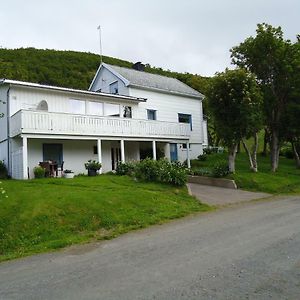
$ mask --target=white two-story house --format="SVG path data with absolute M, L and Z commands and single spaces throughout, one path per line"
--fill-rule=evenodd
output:
M 173 78 L 143 72 L 141 63 L 134 65 L 136 69 L 128 69 L 102 63 L 99 68 L 88 90 L 79 90 L 4 79 L 0 81 L 0 114 L 4 113 L 4 117 L 0 118 L 0 160 L 3 160 L 13 178 L 20 179 L 33 178 L 33 170 L 41 161 L 54 160 L 65 169 L 70 169 L 76 173 L 85 173 L 84 163 L 90 159 L 95 159 L 102 163 L 101 172 L 107 172 L 115 169 L 118 162 L 138 160 L 150 155 L 154 159 L 163 156 L 170 160 L 188 161 L 202 153 L 203 147 L 207 146 L 207 129 L 206 122 L 203 118 L 202 105 L 203 95 L 177 80 Z

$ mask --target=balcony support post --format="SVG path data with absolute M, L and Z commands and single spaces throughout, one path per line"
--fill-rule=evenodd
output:
M 101 139 L 97 139 L 97 145 L 98 155 L 98 159 L 99 163 L 103 164 L 102 163 L 102 149 L 101 145 L 102 143 Z M 102 174 L 102 166 L 99 171 L 99 174 Z
M 22 152 L 23 168 L 23 179 L 28 179 L 28 142 L 27 137 L 23 137 L 22 140 L 23 144 L 22 148 Z
M 190 170 L 191 167 L 190 158 L 190 152 L 189 154 L 190 150 L 190 143 L 188 142 L 186 143 L 187 151 L 187 166 Z
M 121 155 L 121 162 L 124 163 L 125 163 L 125 150 L 124 143 L 124 139 L 121 139 L 120 141 Z
M 164 153 L 165 157 L 169 162 L 171 161 L 170 156 L 170 143 L 166 143 L 164 149 Z
M 156 141 L 154 140 L 153 139 L 152 144 L 153 156 L 153 160 L 157 160 L 156 145 Z

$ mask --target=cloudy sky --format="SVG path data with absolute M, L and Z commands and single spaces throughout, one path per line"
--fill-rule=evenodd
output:
M 103 54 L 135 62 L 140 61 L 159 67 L 181 72 L 190 72 L 210 76 L 230 65 L 229 49 L 243 41 L 247 37 L 255 34 L 256 24 L 263 22 L 282 27 L 287 38 L 294 40 L 296 35 L 300 33 L 300 0 L 165 0 L 26 0 L 1 0 L 0 13 L 0 46 L 7 48 L 30 47 L 54 49 L 83 51 L 99 53 L 99 34 L 97 30 L 99 24 L 102 28 L 102 34 Z

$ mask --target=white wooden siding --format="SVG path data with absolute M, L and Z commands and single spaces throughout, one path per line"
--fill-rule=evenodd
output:
M 178 122 L 178 113 L 189 114 L 192 116 L 192 129 L 190 139 L 190 143 L 203 143 L 203 136 L 202 123 L 203 119 L 202 108 L 202 104 L 201 100 L 196 99 L 187 97 L 158 92 L 148 90 L 144 90 L 135 88 L 130 88 L 129 90 L 130 96 L 137 97 L 143 97 L 147 98 L 147 102 L 139 104 L 138 109 L 138 118 L 143 119 L 147 119 L 147 109 L 152 109 L 157 111 L 157 120 L 161 121 L 172 122 Z

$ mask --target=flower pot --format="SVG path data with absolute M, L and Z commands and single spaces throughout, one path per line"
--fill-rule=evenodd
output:
M 88 176 L 96 176 L 97 174 L 97 170 L 93 169 L 88 169 Z
M 68 179 L 74 178 L 74 175 L 76 174 L 72 173 L 64 173 L 64 177 Z

